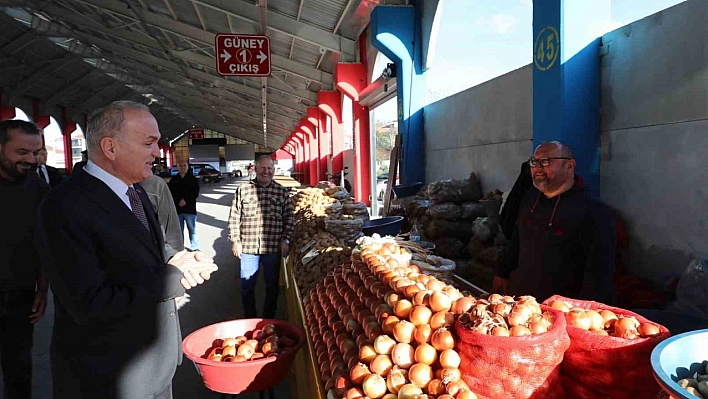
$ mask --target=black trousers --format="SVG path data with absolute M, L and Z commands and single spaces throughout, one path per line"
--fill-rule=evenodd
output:
M 32 359 L 31 354 L 33 342 L 34 325 L 30 323 L 29 317 L 34 298 L 34 290 L 12 290 L 8 291 L 0 291 L 0 362 L 3 372 L 6 399 L 32 399 Z

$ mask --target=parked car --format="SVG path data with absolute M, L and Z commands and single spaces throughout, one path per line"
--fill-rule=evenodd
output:
M 222 173 L 209 164 L 190 164 L 190 167 L 194 176 L 199 180 L 205 183 L 215 182 L 219 182 L 223 179 Z M 177 166 L 173 166 L 170 170 L 170 175 L 173 176 L 177 175 L 179 172 Z

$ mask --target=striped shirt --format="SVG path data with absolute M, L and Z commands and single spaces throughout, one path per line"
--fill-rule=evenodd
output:
M 293 209 L 289 194 L 289 190 L 275 181 L 264 187 L 260 186 L 255 179 L 238 187 L 235 192 L 229 217 L 230 241 L 242 244 L 242 252 L 249 254 L 261 254 L 280 253 L 280 240 L 289 240 L 294 227 Z

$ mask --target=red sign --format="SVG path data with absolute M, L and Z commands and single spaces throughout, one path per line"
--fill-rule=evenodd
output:
M 217 34 L 215 41 L 217 67 L 217 71 L 220 75 L 227 76 L 269 76 L 271 72 L 270 47 L 269 38 L 264 35 L 224 34 Z
M 204 137 L 204 128 L 202 127 L 190 127 L 188 130 L 189 139 L 203 139 Z

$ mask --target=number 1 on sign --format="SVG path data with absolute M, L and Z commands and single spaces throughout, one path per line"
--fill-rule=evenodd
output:
M 243 50 L 243 49 L 238 52 L 238 57 L 242 64 L 243 63 L 248 63 L 249 59 L 248 55 L 249 55 L 247 50 Z

